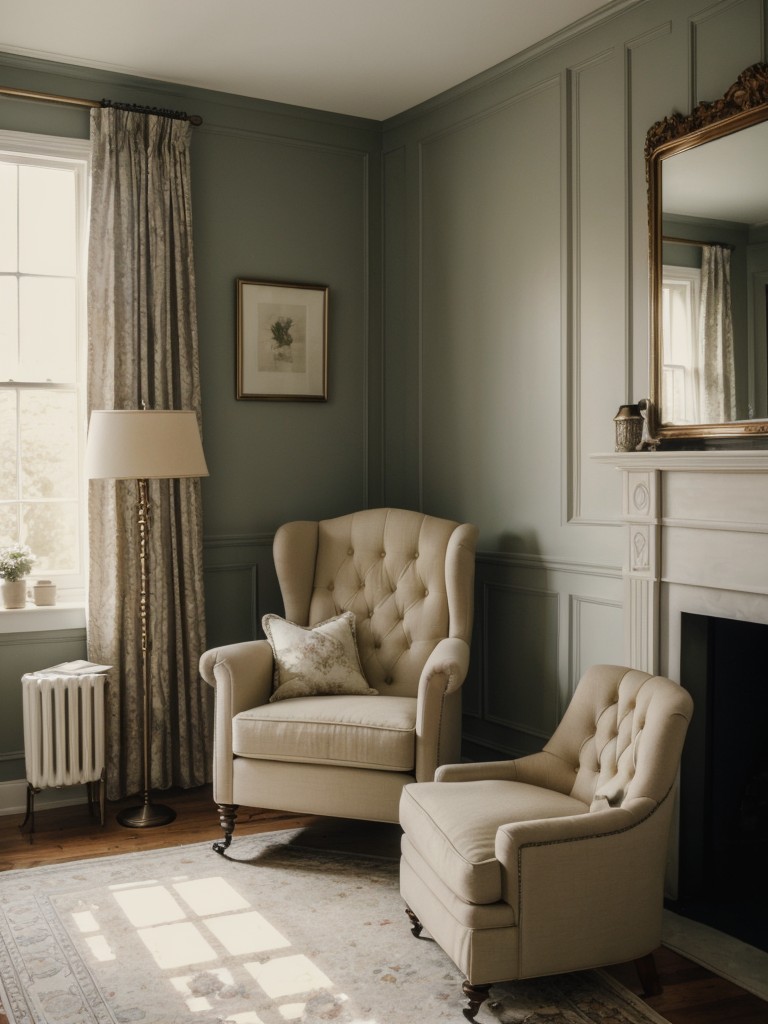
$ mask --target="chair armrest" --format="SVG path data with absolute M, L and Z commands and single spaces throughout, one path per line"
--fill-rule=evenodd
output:
M 481 781 L 490 779 L 514 781 L 516 777 L 514 759 L 504 761 L 478 762 L 441 765 L 436 771 L 434 781 L 441 782 Z
M 445 719 L 450 722 L 452 715 L 444 715 L 446 699 L 454 695 L 453 702 L 460 699 L 459 691 L 466 677 L 469 664 L 469 644 L 456 636 L 440 640 L 425 663 L 420 677 L 417 695 L 416 728 L 416 777 L 418 781 L 431 781 L 440 762 L 441 730 Z M 461 712 L 458 704 L 453 710 Z M 456 749 L 454 756 L 460 752 Z
M 633 808 L 619 807 L 581 814 L 511 823 L 500 826 L 496 832 L 495 853 L 501 864 L 517 870 L 520 851 L 531 845 L 556 844 L 613 836 L 634 826 L 657 807 L 655 802 L 647 798 L 632 801 Z
M 661 805 L 648 798 L 637 799 L 622 807 L 559 818 L 508 824 L 497 829 L 495 851 L 501 866 L 503 899 L 513 907 L 520 926 L 520 948 L 528 961 L 522 970 L 542 974 L 634 959 L 654 949 L 660 942 L 664 874 L 672 799 L 669 795 Z M 567 936 L 571 952 L 564 954 L 557 936 Z
M 477 781 L 489 779 L 514 781 L 542 787 L 566 794 L 571 794 L 575 778 L 575 768 L 545 750 L 533 754 L 510 760 L 443 765 L 436 772 L 435 781 L 446 782 Z
M 232 720 L 239 712 L 267 703 L 272 689 L 273 657 L 272 650 L 266 639 L 230 645 L 206 651 L 200 659 L 200 671 L 204 680 L 215 688 L 214 746 L 213 766 L 214 800 L 222 804 L 233 804 L 233 761 Z
M 267 703 L 271 694 L 274 663 L 272 650 L 267 640 L 259 640 L 239 643 L 212 649 L 205 652 L 200 658 L 200 671 L 204 680 L 215 688 L 217 701 L 227 698 L 229 705 L 230 718 L 242 711 Z
M 453 636 L 440 640 L 426 661 L 420 677 L 418 693 L 420 703 L 427 697 L 427 691 L 437 690 L 441 696 L 455 691 L 464 683 L 469 665 L 469 645 L 463 640 Z

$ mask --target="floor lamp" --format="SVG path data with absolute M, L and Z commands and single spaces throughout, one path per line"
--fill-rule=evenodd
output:
M 111 411 L 99 410 L 91 412 L 86 453 L 86 476 L 90 479 L 136 479 L 138 488 L 137 519 L 139 530 L 140 594 L 143 700 L 143 804 L 120 812 L 116 818 L 122 826 L 137 828 L 164 825 L 174 820 L 176 812 L 162 804 L 153 804 L 150 798 L 151 780 L 151 682 L 149 678 L 149 625 L 150 607 L 148 538 L 150 527 L 149 480 L 208 476 L 196 415 L 194 411 L 127 410 Z

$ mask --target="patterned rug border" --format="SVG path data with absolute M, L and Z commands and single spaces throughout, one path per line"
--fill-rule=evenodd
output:
M 82 892 L 82 880 L 75 877 L 97 864 L 101 872 L 108 873 L 110 866 L 119 863 L 125 866 L 140 859 L 143 864 L 141 881 L 149 881 L 152 875 L 163 875 L 150 869 L 153 861 L 166 863 L 170 856 L 177 856 L 182 864 L 184 856 L 209 855 L 212 868 L 223 863 L 247 866 L 266 853 L 290 860 L 303 854 L 330 859 L 343 863 L 358 862 L 378 865 L 380 872 L 390 874 L 399 861 L 396 857 L 365 853 L 328 844 L 327 835 L 321 843 L 313 843 L 306 828 L 274 830 L 240 837 L 225 857 L 221 858 L 212 851 L 210 840 L 152 850 L 140 850 L 91 858 L 83 858 L 27 868 L 16 868 L 0 872 L 0 907 L 8 898 L 9 890 L 15 889 L 14 883 L 23 878 L 27 891 L 35 876 L 45 876 L 55 885 L 58 878 L 67 878 L 79 884 L 50 894 L 51 901 L 75 891 Z M 120 1011 L 103 1001 L 99 980 L 79 958 L 74 937 L 58 922 L 65 935 L 60 947 L 69 971 L 80 991 L 87 992 L 89 1019 L 108 1022 L 121 1020 Z M 603 970 L 582 972 L 586 980 L 592 974 L 613 994 L 618 1004 L 623 1003 L 649 1024 L 669 1024 L 666 1020 L 641 999 Z M 14 999 L 6 984 L 9 978 L 0 976 L 0 993 L 10 1024 L 48 1024 L 49 1016 L 39 1017 L 24 1011 L 25 1000 Z M 460 990 L 461 974 L 448 962 L 455 972 L 456 1019 L 460 1019 L 463 1002 Z M 211 1019 L 204 1015 L 190 1014 L 187 1019 L 205 1024 Z M 575 1020 L 566 1007 L 553 1020 Z M 45 910 L 46 924 L 54 931 L 54 912 Z M 5 963 L 13 959 L 7 945 L 2 958 Z M 430 1024 L 432 1013 L 420 1017 L 421 1024 Z M 544 1020 L 543 1011 L 534 1015 L 533 1020 Z M 19 1015 L 14 1014 L 14 1005 L 23 1007 Z M 226 1015 L 214 1018 L 220 1022 L 229 1019 Z M 303 1016 L 295 1022 L 299 1024 L 310 1018 Z M 292 870 L 293 864 L 283 865 L 282 869 Z M 318 1020 L 335 1019 L 321 1015 Z M 237 857 L 239 847 L 245 856 Z M 104 886 L 103 876 L 97 884 Z M 140 1020 L 138 1016 L 124 1019 Z

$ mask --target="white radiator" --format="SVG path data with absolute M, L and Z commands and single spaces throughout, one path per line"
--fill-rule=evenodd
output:
M 104 690 L 107 676 L 103 674 L 73 675 L 47 675 L 27 674 L 22 677 L 25 756 L 27 781 L 33 790 L 99 781 L 102 777 L 105 765 L 105 743 Z

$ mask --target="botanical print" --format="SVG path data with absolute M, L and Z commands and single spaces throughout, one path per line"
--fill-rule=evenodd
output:
M 261 303 L 258 308 L 258 368 L 260 372 L 275 372 L 304 373 L 306 369 L 306 307 L 286 304 Z
M 325 401 L 327 397 L 327 347 L 328 286 L 237 279 L 236 399 Z

